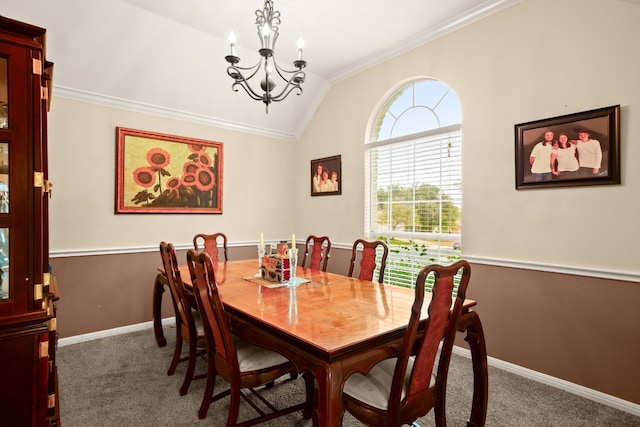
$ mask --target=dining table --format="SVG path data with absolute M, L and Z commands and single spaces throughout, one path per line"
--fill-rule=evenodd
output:
M 215 263 L 215 277 L 223 303 L 233 322 L 234 332 L 247 341 L 278 351 L 291 360 L 299 372 L 310 371 L 315 377 L 317 393 L 313 417 L 313 426 L 332 427 L 341 425 L 344 411 L 341 398 L 343 383 L 350 374 L 357 371 L 366 372 L 373 364 L 389 356 L 391 349 L 400 347 L 409 318 L 414 298 L 414 289 L 353 278 L 335 273 L 313 270 L 298 266 L 296 270 L 296 286 L 273 282 L 260 278 L 257 260 L 241 260 Z M 488 394 L 488 373 L 485 341 L 480 318 L 474 309 L 477 301 L 466 299 L 457 324 L 458 331 L 463 332 L 471 354 L 474 388 L 471 411 L 467 426 L 483 426 L 486 418 Z M 153 291 L 153 324 L 157 346 L 166 345 L 161 322 L 161 302 L 164 289 L 169 285 L 161 268 L 156 278 Z M 186 289 L 192 285 L 187 265 L 181 265 L 180 270 Z M 428 318 L 429 293 L 426 293 L 423 308 L 423 319 Z

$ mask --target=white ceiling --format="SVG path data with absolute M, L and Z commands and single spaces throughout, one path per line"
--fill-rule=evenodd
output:
M 106 1 L 44 0 L 0 0 L 0 14 L 47 29 L 48 58 L 55 63 L 54 94 L 136 110 L 292 139 L 300 136 L 331 84 L 512 4 L 520 0 L 274 0 L 274 9 L 281 13 L 280 35 L 276 47 L 276 56 L 282 65 L 295 59 L 298 39 L 304 38 L 307 79 L 301 96 L 291 95 L 280 103 L 271 104 L 267 115 L 263 103 L 251 100 L 244 92 L 232 92 L 224 58 L 229 52 L 228 35 L 232 31 L 236 34 L 238 55 L 246 67 L 257 62 L 259 41 L 255 24 L 255 10 L 264 8 L 264 0 L 110 0 Z
M 305 56 L 309 63 L 309 70 L 329 80 L 364 62 L 376 57 L 378 53 L 396 49 L 405 44 L 412 45 L 444 24 L 448 25 L 467 20 L 470 14 L 477 14 L 499 2 L 478 0 L 348 0 L 318 0 L 314 1 L 294 0 L 273 0 L 274 9 L 281 12 L 280 34 L 277 47 L 284 52 L 290 52 L 289 58 L 283 58 L 283 62 L 293 60 L 298 39 L 302 37 L 305 42 Z M 207 0 L 193 0 L 179 2 L 175 0 L 121 0 L 124 2 L 225 40 L 231 31 L 237 35 L 237 45 L 256 51 L 259 42 L 255 22 L 255 10 L 264 8 L 264 0 L 236 0 L 224 2 Z

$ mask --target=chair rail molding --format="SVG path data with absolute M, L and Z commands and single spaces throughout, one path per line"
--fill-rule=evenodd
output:
M 588 267 L 544 263 L 507 259 L 494 258 L 463 254 L 462 258 L 471 263 L 500 267 L 512 268 L 581 276 L 615 280 L 633 282 L 640 282 L 640 272 L 621 271 L 587 268 Z M 59 258 L 127 254 L 155 252 L 159 251 L 157 245 L 148 246 L 113 248 L 105 248 L 50 251 L 50 259 Z M 258 241 L 229 241 L 228 247 L 237 247 L 258 246 Z M 352 244 L 348 243 L 332 243 L 332 248 L 351 252 Z M 175 244 L 175 250 L 186 250 L 194 248 L 192 242 Z

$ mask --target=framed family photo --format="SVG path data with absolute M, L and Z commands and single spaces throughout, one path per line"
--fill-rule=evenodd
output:
M 621 184 L 620 161 L 620 106 L 616 105 L 578 113 L 519 124 L 515 125 L 515 155 L 516 189 Z
M 223 161 L 223 143 L 118 127 L 116 127 L 116 213 L 222 213 Z
M 311 160 L 311 174 L 310 178 L 311 192 L 311 196 L 340 195 L 342 190 L 341 155 L 334 156 Z

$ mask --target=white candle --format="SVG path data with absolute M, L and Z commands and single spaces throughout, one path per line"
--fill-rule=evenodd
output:
M 302 55 L 304 44 L 302 38 L 300 38 L 298 42 L 298 60 L 300 60 L 302 59 Z
M 231 51 L 231 56 L 236 56 L 235 47 L 236 38 L 234 33 L 232 31 L 229 36 L 229 39 Z
M 261 248 L 264 247 L 263 234 L 264 233 L 260 233 L 260 246 Z
M 291 247 L 295 252 L 296 246 L 295 234 L 292 234 L 292 247 Z

